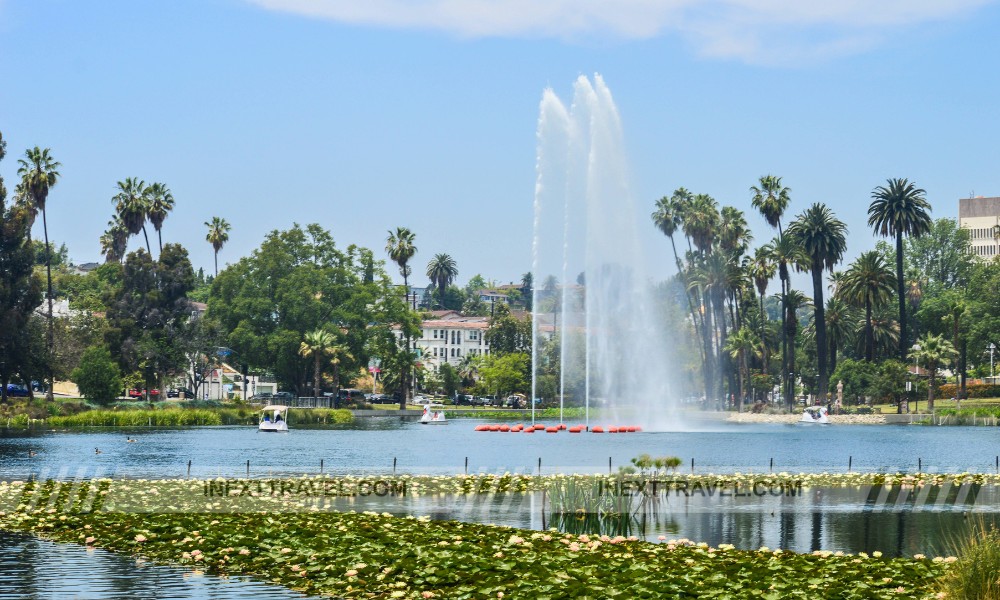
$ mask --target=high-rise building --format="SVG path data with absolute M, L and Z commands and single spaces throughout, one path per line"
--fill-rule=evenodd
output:
M 959 226 L 970 231 L 970 245 L 973 255 L 984 258 L 989 259 L 1000 254 L 1000 197 L 979 197 L 959 199 Z

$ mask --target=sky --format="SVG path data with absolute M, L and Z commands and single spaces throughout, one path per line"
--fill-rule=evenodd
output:
M 865 218 L 872 190 L 889 178 L 906 177 L 925 190 L 937 217 L 956 217 L 958 197 L 1000 195 L 1000 2 L 993 0 L 839 0 L 835 3 L 782 0 L 153 0 L 0 0 L 0 129 L 9 149 L 0 171 L 12 188 L 19 158 L 29 146 L 49 147 L 62 168 L 47 203 L 50 240 L 66 244 L 75 263 L 101 260 L 98 240 L 112 215 L 116 182 L 132 176 L 169 185 L 177 205 L 163 226 L 164 241 L 185 244 L 195 266 L 211 272 L 213 258 L 204 223 L 219 215 L 231 223 L 230 240 L 219 255 L 220 266 L 252 253 L 270 230 L 315 222 L 329 229 L 340 247 L 355 243 L 383 254 L 388 230 L 403 225 L 416 233 L 413 282 L 423 285 L 425 265 L 438 252 L 455 258 L 461 285 L 476 273 L 505 284 L 530 270 L 538 109 L 547 86 L 568 103 L 576 77 L 600 74 L 612 92 L 623 122 L 634 199 L 644 225 L 642 242 L 651 256 L 669 257 L 669 244 L 647 219 L 656 199 L 682 186 L 745 211 L 759 245 L 775 234 L 751 208 L 749 188 L 764 174 L 778 174 L 792 191 L 789 219 L 815 202 L 827 203 L 849 228 L 847 260 L 876 244 Z M 673 259 L 658 262 L 665 278 Z

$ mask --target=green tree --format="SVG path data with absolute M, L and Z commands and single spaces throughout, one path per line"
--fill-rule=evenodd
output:
M 175 203 L 171 192 L 165 184 L 161 183 L 153 183 L 146 189 L 148 198 L 147 205 L 147 217 L 157 233 L 160 253 L 162 253 L 163 248 L 161 230 L 164 221 L 173 209 Z
M 489 355 L 482 357 L 479 371 L 481 378 L 481 385 L 499 398 L 511 393 L 528 391 L 530 387 L 530 355 L 521 351 L 504 355 Z
M 100 238 L 101 252 L 105 257 L 106 263 L 120 263 L 124 258 L 127 248 L 127 244 L 129 235 L 129 231 L 122 221 L 120 215 L 116 213 L 108 223 L 108 228 Z
M 81 357 L 80 364 L 71 374 L 71 380 L 76 383 L 82 395 L 90 401 L 102 404 L 111 404 L 121 392 L 123 385 L 121 374 L 117 364 L 106 347 L 100 346 L 95 346 L 86 350 Z
M 833 212 L 823 204 L 815 203 L 799 216 L 789 227 L 788 232 L 803 249 L 809 260 L 809 269 L 812 275 L 813 291 L 814 320 L 817 350 L 817 367 L 819 387 L 818 392 L 819 398 L 823 399 L 827 397 L 828 374 L 827 369 L 827 342 L 825 308 L 823 298 L 823 270 L 832 271 L 834 266 L 840 262 L 846 249 L 846 225 L 834 216 Z
M 439 253 L 428 263 L 426 273 L 432 283 L 437 289 L 439 306 L 443 306 L 445 290 L 454 281 L 458 274 L 458 270 L 455 261 L 449 254 Z
M 941 335 L 935 335 L 928 333 L 921 337 L 911 351 L 910 358 L 926 368 L 930 377 L 928 389 L 927 406 L 929 411 L 933 414 L 937 372 L 940 367 L 949 364 L 957 354 L 955 347 Z
M 529 319 L 519 319 L 512 314 L 506 304 L 500 302 L 495 308 L 494 314 L 491 318 L 487 329 L 484 335 L 484 339 L 489 346 L 491 354 L 500 356 L 515 353 L 531 353 L 531 324 Z
M 931 228 L 930 207 L 924 196 L 926 192 L 905 179 L 889 179 L 886 186 L 878 186 L 872 193 L 873 200 L 868 210 L 868 223 L 878 235 L 895 238 L 896 266 L 896 289 L 899 308 L 899 321 L 900 329 L 898 357 L 905 361 L 908 346 L 905 286 L 903 264 L 903 237 L 917 238 L 927 233 Z
M 457 393 L 460 382 L 458 370 L 450 364 L 446 362 L 438 366 L 438 375 L 441 381 L 442 392 L 449 397 L 454 397 Z
M 25 158 L 19 160 L 18 174 L 21 178 L 21 186 L 36 209 L 42 211 L 45 246 L 49 251 L 46 262 L 47 278 L 48 322 L 47 350 L 50 355 L 53 350 L 54 338 L 52 325 L 53 315 L 53 296 L 51 272 L 51 248 L 48 240 L 46 203 L 50 189 L 55 186 L 60 175 L 57 169 L 62 165 L 53 159 L 48 148 L 41 149 L 37 146 L 25 151 Z M 48 375 L 49 382 L 48 389 L 48 400 L 52 400 L 53 375 L 50 367 Z
M 756 357 L 761 355 L 761 339 L 750 329 L 745 327 L 738 330 L 728 338 L 725 349 L 731 356 L 739 361 L 740 391 L 736 409 L 741 413 L 749 382 L 750 376 L 749 357 Z
M 877 251 L 869 251 L 858 256 L 843 275 L 838 292 L 845 300 L 853 305 L 864 308 L 865 314 L 865 359 L 871 362 L 874 358 L 875 340 L 872 319 L 874 310 L 886 304 L 891 299 L 894 279 L 891 272 Z
M 0 176 L 0 333 L 0 401 L 7 403 L 7 385 L 15 375 L 23 371 L 26 363 L 30 358 L 31 337 L 28 326 L 31 314 L 42 302 L 41 286 L 33 271 L 34 256 L 30 238 L 30 207 L 16 205 L 8 207 L 6 203 L 7 192 L 2 176 Z M 0 132 L 0 162 L 5 157 L 6 144 Z
M 399 266 L 399 270 L 404 279 L 404 286 L 408 300 L 409 294 L 408 278 L 410 271 L 408 264 L 409 260 L 415 255 L 417 249 L 414 243 L 415 239 L 415 234 L 405 227 L 397 227 L 395 232 L 389 231 L 385 249 L 391 260 Z M 415 304 L 415 296 L 413 300 Z
M 214 254 L 215 276 L 218 277 L 218 262 L 217 258 L 219 252 L 229 240 L 229 232 L 231 228 L 230 224 L 223 218 L 213 216 L 212 221 L 203 223 L 209 229 L 205 239 L 213 246 Z

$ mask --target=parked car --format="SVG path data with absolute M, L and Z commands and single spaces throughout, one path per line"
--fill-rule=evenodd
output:
M 195 398 L 195 393 L 187 388 L 176 388 L 167 390 L 167 398 L 179 398 L 183 392 L 185 399 L 191 399 Z
M 387 394 L 372 394 L 369 398 L 369 402 L 376 404 L 393 404 L 398 402 L 389 395 Z
M 273 394 L 269 392 L 258 393 L 253 395 L 250 399 L 252 401 L 260 401 L 265 402 L 269 401 L 273 398 Z
M 505 399 L 504 406 L 511 408 L 525 408 L 527 405 L 527 399 L 523 396 L 515 394 L 509 396 Z
M 280 391 L 275 393 L 271 396 L 271 400 L 276 401 L 274 402 L 288 400 L 296 398 L 296 395 L 291 392 L 287 391 Z
M 470 406 L 474 404 L 474 397 L 468 395 L 462 394 L 457 394 L 454 399 L 454 404 L 458 406 L 466 405 Z
M 28 389 L 23 386 L 17 384 L 9 383 L 6 388 L 8 397 L 28 397 L 29 395 Z
M 144 398 L 146 395 L 146 390 L 142 389 L 134 388 L 128 390 L 127 395 L 132 398 Z M 150 397 L 157 397 L 160 393 L 158 389 L 152 389 L 148 391 Z
M 484 406 L 500 406 L 500 403 L 496 396 L 485 396 L 480 398 L 481 404 Z

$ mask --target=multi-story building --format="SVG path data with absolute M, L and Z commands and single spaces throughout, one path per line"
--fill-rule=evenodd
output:
M 1000 255 L 1000 197 L 979 197 L 959 199 L 959 226 L 969 231 L 970 237 L 970 247 L 973 255 L 987 259 Z
M 457 365 L 467 356 L 489 355 L 489 347 L 485 339 L 485 333 L 488 327 L 489 317 L 471 317 L 461 316 L 457 311 L 433 311 L 433 319 L 423 321 L 421 327 L 422 333 L 420 337 L 413 340 L 414 347 L 420 351 L 420 361 L 430 368 L 436 368 L 446 362 L 452 365 Z M 400 337 L 403 333 L 397 331 Z

